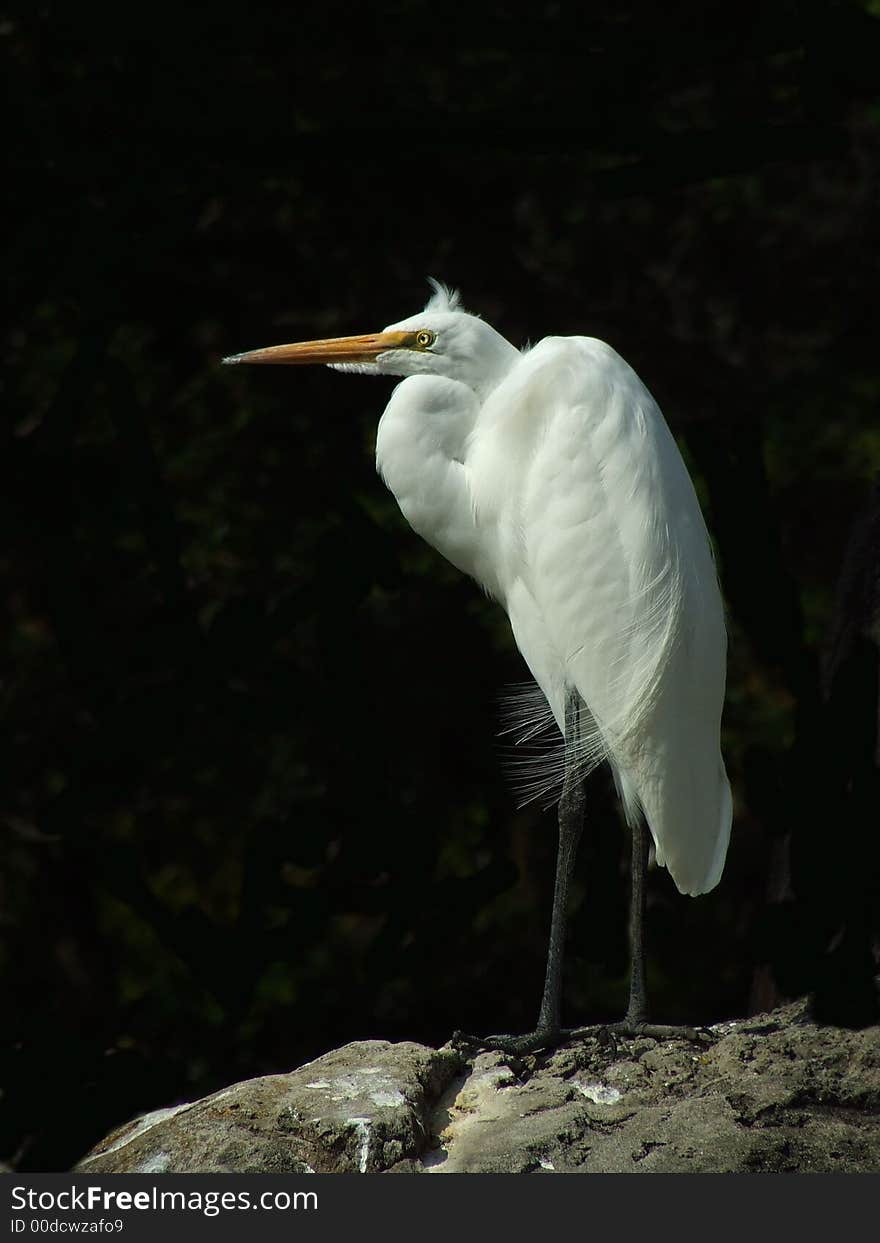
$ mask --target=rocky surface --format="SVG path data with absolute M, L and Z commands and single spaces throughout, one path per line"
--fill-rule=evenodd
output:
M 75 1167 L 82 1172 L 444 1173 L 451 1172 L 693 1172 L 880 1171 L 880 1028 L 852 1031 L 814 1025 L 801 1002 L 770 1014 L 714 1027 L 712 1042 L 699 1046 L 682 1041 L 588 1039 L 549 1054 L 512 1059 L 491 1052 L 469 1056 L 449 1046 L 436 1050 L 410 1043 L 360 1042 L 347 1045 L 291 1072 L 242 1082 L 206 1098 L 152 1113 L 113 1132 Z

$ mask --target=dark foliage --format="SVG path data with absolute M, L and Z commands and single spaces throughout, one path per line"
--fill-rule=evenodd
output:
M 170 27 L 147 8 L 136 23 L 78 6 L 25 6 L 2 25 L 14 112 L 7 134 L 14 213 L 5 268 L 14 315 L 7 343 L 0 487 L 3 539 L 2 1040 L 0 1154 L 28 1169 L 63 1169 L 114 1122 L 246 1076 L 283 1068 L 358 1036 L 444 1041 L 453 1029 L 524 1029 L 538 1005 L 555 844 L 552 812 L 516 809 L 500 763 L 496 693 L 524 675 L 501 613 L 410 534 L 371 467 L 372 433 L 390 386 L 316 371 L 220 369 L 222 354 L 284 339 L 374 330 L 420 307 L 428 273 L 463 287 L 464 299 L 515 342 L 574 331 L 608 338 L 648 381 L 688 454 L 717 544 L 732 629 L 725 749 L 737 797 L 734 843 L 722 887 L 699 902 L 679 898 L 664 871 L 651 876 L 650 919 L 653 995 L 662 1018 L 708 1021 L 809 989 L 827 1020 L 864 1023 L 874 1014 L 872 939 L 877 924 L 877 502 L 870 483 L 880 464 L 876 330 L 880 26 L 875 3 L 536 5 L 529 23 L 516 10 L 459 13 L 417 0 L 357 7 L 328 1 L 309 7 L 180 6 Z M 568 959 L 568 1014 L 583 1021 L 619 1012 L 625 994 L 625 844 L 604 779 L 594 781 Z

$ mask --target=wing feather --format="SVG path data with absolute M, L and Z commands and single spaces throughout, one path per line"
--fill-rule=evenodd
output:
M 495 531 L 503 594 L 517 642 L 562 730 L 566 688 L 576 687 L 589 711 L 581 743 L 583 771 L 609 759 L 629 818 L 644 813 L 654 838 L 659 862 L 667 864 L 680 890 L 696 894 L 712 887 L 720 877 L 730 825 L 730 793 L 720 754 L 719 735 L 725 680 L 726 641 L 723 610 L 709 539 L 692 482 L 659 408 L 636 374 L 608 345 L 589 338 L 548 338 L 527 355 L 485 405 L 468 458 L 480 523 Z

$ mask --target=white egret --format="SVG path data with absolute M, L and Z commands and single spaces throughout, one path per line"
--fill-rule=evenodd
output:
M 434 294 L 423 311 L 374 334 L 275 346 L 232 356 L 225 363 L 325 364 L 340 370 L 407 377 L 394 390 L 377 428 L 376 466 L 411 527 L 454 565 L 475 579 L 507 611 L 515 641 L 538 687 L 524 711 L 526 733 L 543 710 L 559 730 L 559 843 L 546 977 L 536 1030 L 523 1037 L 495 1036 L 481 1043 L 515 1052 L 542 1047 L 560 1039 L 561 973 L 568 888 L 583 822 L 583 778 L 604 759 L 610 765 L 632 834 L 631 969 L 628 1011 L 618 1030 L 664 1035 L 676 1029 L 648 1025 L 644 964 L 644 879 L 647 863 L 646 822 L 657 856 L 683 894 L 700 895 L 716 887 L 725 864 L 733 805 L 718 738 L 725 685 L 726 639 L 722 602 L 708 535 L 690 477 L 658 406 L 635 372 L 609 345 L 589 337 L 549 337 L 521 352 L 483 320 L 462 310 L 457 294 L 434 282 Z

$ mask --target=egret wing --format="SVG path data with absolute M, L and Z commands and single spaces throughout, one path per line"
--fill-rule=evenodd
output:
M 654 838 L 658 862 L 667 864 L 680 890 L 694 894 L 715 886 L 722 870 L 730 825 L 730 795 L 719 746 L 720 717 L 724 694 L 726 643 L 722 604 L 708 536 L 693 485 L 659 408 L 634 371 L 607 344 L 588 338 L 549 338 L 529 353 L 493 397 L 488 422 L 498 443 L 505 442 L 512 475 L 505 498 L 495 497 L 502 560 L 506 568 L 507 607 L 518 643 L 562 728 L 565 687 L 576 687 L 590 712 L 582 744 L 584 769 L 609 758 L 629 817 L 644 813 Z

